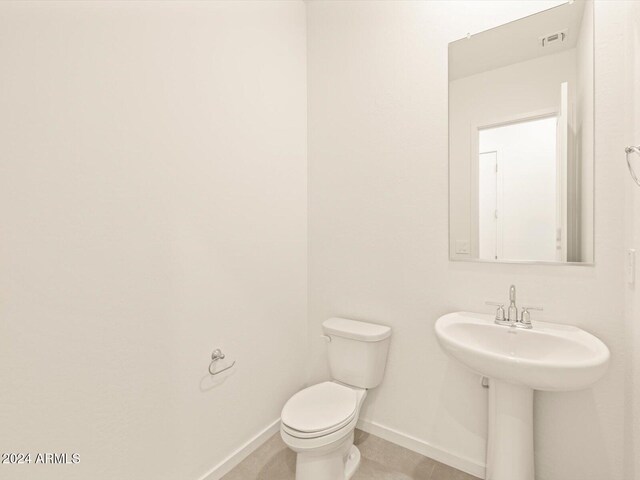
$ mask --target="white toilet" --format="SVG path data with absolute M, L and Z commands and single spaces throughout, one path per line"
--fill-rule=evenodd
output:
M 297 453 L 296 468 L 296 480 L 350 480 L 360 463 L 360 453 L 353 443 L 355 426 L 368 389 L 374 388 L 381 383 L 384 374 L 391 333 L 391 329 L 385 326 L 340 318 L 330 318 L 323 323 L 323 330 L 328 341 L 328 357 L 332 380 L 311 386 L 293 395 L 285 405 L 281 415 L 281 435 L 286 445 Z

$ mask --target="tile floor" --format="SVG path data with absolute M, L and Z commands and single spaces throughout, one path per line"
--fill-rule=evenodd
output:
M 352 480 L 478 480 L 477 478 L 372 435 L 356 429 L 355 438 L 355 443 L 361 451 L 362 459 L 360 466 Z M 287 448 L 282 441 L 278 432 L 263 445 L 225 476 L 221 480 L 295 480 L 295 454 Z

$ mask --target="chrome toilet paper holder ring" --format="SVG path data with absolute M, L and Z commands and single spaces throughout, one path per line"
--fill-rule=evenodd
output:
M 225 359 L 225 354 L 220 350 L 222 349 L 216 348 L 212 353 L 211 358 L 211 362 L 209 366 L 209 373 L 213 376 L 220 374 L 230 369 L 235 365 L 236 361 L 233 361 L 232 364 L 226 367 L 219 371 L 213 371 L 213 368 L 218 360 Z
M 640 146 L 630 146 L 625 148 L 626 158 L 627 164 L 631 175 L 634 181 L 640 186 L 640 178 L 638 177 L 631 164 L 630 155 L 633 153 L 640 155 Z

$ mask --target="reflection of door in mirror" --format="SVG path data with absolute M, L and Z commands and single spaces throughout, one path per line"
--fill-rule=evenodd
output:
M 479 197 L 478 201 L 479 223 L 478 241 L 479 249 L 479 258 L 484 259 L 498 259 L 498 193 L 499 189 L 497 155 L 496 151 L 482 152 L 479 155 L 479 166 L 478 170 L 479 176 Z
M 563 202 L 563 192 L 558 181 L 559 171 L 557 136 L 558 115 L 550 115 L 484 128 L 478 129 L 478 215 L 478 238 L 480 259 L 493 259 L 556 261 L 562 258 L 562 242 L 557 242 L 558 231 L 562 229 L 561 215 Z

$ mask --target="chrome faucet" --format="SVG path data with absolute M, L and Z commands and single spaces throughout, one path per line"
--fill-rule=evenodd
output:
M 504 303 L 490 302 L 484 302 L 488 305 L 498 306 L 497 307 L 495 319 L 495 323 L 499 325 L 504 325 L 518 328 L 531 329 L 532 325 L 530 317 L 530 310 L 534 310 L 543 311 L 541 307 L 526 306 L 522 308 L 521 318 L 518 318 L 518 309 L 516 303 L 516 289 L 515 285 L 511 285 L 509 291 L 509 307 L 505 313 Z
M 518 322 L 518 310 L 516 304 L 516 289 L 515 285 L 511 285 L 509 291 L 509 296 L 510 304 L 508 308 L 507 315 L 507 320 L 512 323 Z

